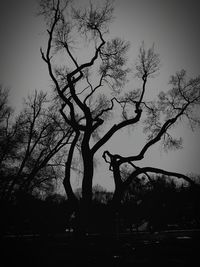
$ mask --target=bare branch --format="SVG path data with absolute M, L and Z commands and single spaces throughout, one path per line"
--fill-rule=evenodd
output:
M 195 186 L 196 185 L 194 181 L 186 175 L 175 172 L 167 171 L 162 169 L 151 167 L 145 167 L 141 168 L 137 168 L 127 179 L 124 183 L 125 186 L 127 186 L 131 183 L 132 179 L 139 175 L 143 173 L 155 173 L 162 174 L 168 176 L 172 176 L 180 179 L 184 179 L 186 181 L 190 184 Z
M 115 133 L 119 130 L 129 125 L 132 125 L 138 122 L 139 121 L 141 116 L 142 110 L 136 110 L 136 116 L 128 120 L 123 121 L 118 124 L 114 124 L 100 140 L 95 144 L 91 150 L 91 151 L 93 154 L 103 145 L 112 137 L 114 133 Z

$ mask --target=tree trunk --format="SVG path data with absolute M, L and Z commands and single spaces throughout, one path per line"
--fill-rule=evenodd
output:
M 71 165 L 68 164 L 68 161 L 65 165 L 65 177 L 63 181 L 63 185 L 68 199 L 73 206 L 77 207 L 78 201 L 72 189 L 70 181 L 71 171 Z
M 82 188 L 82 197 L 80 209 L 80 217 L 81 227 L 84 232 L 86 232 L 88 229 L 90 221 L 91 214 L 92 194 L 92 186 L 94 170 L 93 157 L 92 153 L 87 148 L 82 151 L 83 161 L 83 165 L 84 171 L 83 175 Z

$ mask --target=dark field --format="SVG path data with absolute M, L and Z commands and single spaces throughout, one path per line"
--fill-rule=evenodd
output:
M 117 236 L 111 236 L 89 235 L 83 238 L 77 237 L 67 234 L 62 235 L 40 236 L 10 236 L 4 237 L 1 241 L 1 261 L 0 266 L 57 266 L 119 266 L 181 266 L 200 266 L 199 253 L 200 230 L 183 230 L 181 231 L 167 231 L 151 234 L 146 232 L 136 233 L 122 233 Z

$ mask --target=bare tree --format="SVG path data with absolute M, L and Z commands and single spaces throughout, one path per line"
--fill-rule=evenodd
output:
M 71 164 L 77 142 L 80 142 L 80 148 L 83 164 L 81 214 L 82 226 L 86 228 L 92 197 L 92 187 L 94 168 L 94 155 L 116 132 L 130 125 L 138 124 L 145 112 L 146 114 L 145 129 L 150 133 L 148 141 L 139 154 L 134 157 L 123 158 L 119 155 L 113 155 L 109 152 L 105 152 L 104 157 L 109 156 L 109 162 L 114 173 L 116 188 L 120 188 L 118 200 L 121 196 L 122 184 L 119 168 L 122 163 L 129 162 L 135 169 L 135 175 L 152 171 L 158 172 L 158 169 L 147 168 L 142 170 L 131 163 L 143 158 L 147 150 L 160 139 L 165 138 L 166 147 L 174 146 L 180 146 L 180 140 L 176 140 L 169 135 L 168 130 L 183 116 L 187 116 L 191 122 L 191 109 L 200 99 L 196 88 L 199 88 L 199 78 L 191 80 L 187 83 L 184 75 L 177 74 L 172 80 L 174 87 L 169 94 L 161 93 L 157 102 L 145 102 L 144 98 L 148 79 L 156 75 L 159 68 L 159 57 L 154 50 L 154 46 L 146 51 L 143 44 L 140 49 L 138 60 L 136 64 L 137 76 L 141 81 L 141 88 L 130 92 L 123 97 L 119 97 L 122 88 L 124 87 L 129 70 L 126 66 L 126 53 L 130 44 L 118 38 L 106 41 L 105 37 L 108 32 L 108 26 L 113 18 L 113 5 L 111 1 L 105 1 L 102 7 L 94 7 L 91 2 L 87 10 L 78 10 L 73 8 L 68 12 L 71 1 L 64 1 L 60 0 L 54 1 L 40 1 L 40 13 L 46 18 L 48 29 L 48 42 L 45 50 L 41 49 L 41 57 L 47 65 L 49 74 L 61 103 L 60 112 L 66 124 L 72 127 L 75 134 L 70 148 L 66 165 L 66 175 L 64 181 L 64 186 L 68 197 L 75 198 L 70 186 L 70 180 Z M 106 122 L 114 111 L 116 106 L 121 108 L 122 119 L 117 123 L 113 124 L 109 129 L 105 130 Z M 80 56 L 82 52 L 77 52 L 76 42 L 82 43 L 86 42 L 90 50 L 87 58 L 82 64 Z M 61 51 L 66 55 L 66 64 L 58 66 L 59 62 L 57 58 Z M 123 183 L 123 187 L 132 180 L 133 173 Z M 177 77 L 182 78 L 176 82 Z M 165 170 L 161 173 L 168 174 Z M 190 88 L 192 92 L 188 92 Z
M 11 159 L 15 154 L 16 150 L 17 142 L 14 137 L 16 132 L 15 131 L 12 126 L 13 112 L 12 108 L 9 105 L 8 96 L 9 98 L 9 92 L 8 88 L 5 88 L 1 83 L 0 88 L 0 185 L 1 191 L 0 189 L 1 195 L 2 195 L 10 179 L 9 176 L 11 175 L 10 170 L 6 169 L 6 164 L 7 160 Z
M 7 157 L 1 162 L 8 167 L 6 167 L 10 174 L 6 184 L 5 193 L 7 199 L 9 199 L 15 191 L 25 191 L 31 193 L 38 188 L 42 189 L 49 188 L 52 186 L 52 179 L 56 177 L 55 163 L 54 159 L 57 153 L 66 147 L 73 137 L 73 130 L 67 125 L 63 125 L 61 117 L 57 110 L 55 105 L 51 103 L 46 94 L 42 92 L 35 91 L 33 95 L 28 97 L 24 104 L 24 108 L 18 116 L 13 124 L 13 138 L 12 143 L 15 143 L 15 152 L 10 156 L 8 156 L 9 151 L 5 150 L 5 154 Z
M 9 92 L 8 88 L 4 88 L 2 84 L 0 86 L 0 167 L 2 163 L 4 159 L 5 161 L 6 153 L 8 156 L 8 150 L 9 150 L 11 154 L 12 147 L 9 143 L 10 138 L 12 134 L 10 122 L 13 114 L 13 111 L 9 105 L 8 100 Z
M 82 200 L 84 214 L 84 218 L 88 217 L 85 213 L 89 213 L 89 206 L 92 199 L 92 186 L 94 167 L 94 155 L 111 137 L 114 133 L 126 126 L 138 120 L 140 116 L 139 108 L 131 119 L 124 121 L 112 126 L 101 138 L 98 138 L 97 132 L 107 119 L 109 114 L 112 110 L 117 99 L 111 95 L 110 99 L 105 96 L 100 90 L 103 86 L 111 87 L 115 94 L 125 82 L 128 69 L 124 67 L 126 62 L 125 55 L 130 45 L 118 38 L 105 42 L 104 37 L 108 29 L 108 24 L 112 18 L 113 7 L 111 1 L 106 1 L 102 8 L 95 8 L 91 3 L 88 10 L 83 11 L 72 9 L 72 17 L 70 22 L 65 15 L 66 8 L 69 3 L 61 1 L 52 1 L 50 6 L 46 5 L 41 5 L 41 13 L 47 15 L 49 28 L 48 31 L 48 42 L 46 52 L 41 49 L 42 59 L 47 63 L 49 74 L 53 82 L 58 95 L 62 101 L 62 105 L 60 111 L 66 123 L 72 127 L 76 135 L 71 147 L 66 168 L 67 175 L 64 181 L 65 189 L 69 196 L 67 185 L 69 186 L 71 162 L 75 145 L 80 135 L 81 141 L 81 152 L 83 163 Z M 87 62 L 80 64 L 73 54 L 72 44 L 73 42 L 72 35 L 75 29 L 79 34 L 79 38 L 83 37 L 92 40 L 94 44 L 94 50 L 93 55 Z M 55 69 L 53 59 L 57 50 L 64 50 L 71 62 L 64 67 Z M 94 135 L 99 139 L 97 140 L 92 147 L 91 143 Z M 98 66 L 98 71 L 94 76 L 93 71 Z

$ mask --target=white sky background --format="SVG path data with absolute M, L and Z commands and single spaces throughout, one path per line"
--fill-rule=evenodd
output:
M 200 42 L 199 31 L 200 27 L 199 10 L 199 1 L 192 0 L 188 1 L 182 0 L 115 0 L 115 19 L 110 28 L 110 33 L 112 37 L 118 36 L 131 43 L 131 48 L 128 55 L 130 59 L 128 63 L 133 65 L 137 55 L 139 47 L 143 41 L 150 47 L 154 41 L 156 51 L 160 54 L 161 64 L 160 74 L 147 85 L 150 94 L 155 95 L 162 90 L 167 90 L 169 77 L 170 75 L 183 68 L 187 70 L 189 76 L 197 76 L 200 72 Z M 6 85 L 10 86 L 11 90 L 10 100 L 13 107 L 19 112 L 22 102 L 22 98 L 35 89 L 40 89 L 46 91 L 50 90 L 50 79 L 47 71 L 47 67 L 41 58 L 39 50 L 41 46 L 45 48 L 46 41 L 45 28 L 42 18 L 35 16 L 36 4 L 35 0 L 0 0 L 0 80 Z M 184 138 L 184 148 L 178 151 L 166 153 L 160 149 L 160 145 L 152 147 L 146 155 L 142 165 L 153 166 L 163 168 L 170 171 L 176 171 L 184 173 L 200 173 L 200 130 L 192 133 L 187 126 L 180 126 L 176 132 Z M 139 147 L 144 143 L 139 132 L 130 130 L 118 133 L 102 148 L 98 155 L 102 154 L 103 150 L 108 149 L 112 152 L 128 156 L 137 154 Z M 100 158 L 95 177 L 95 181 L 109 189 L 113 188 L 113 182 L 107 165 Z M 134 89 L 136 82 L 133 78 L 130 84 Z M 75 0 L 79 3 L 88 2 L 85 0 Z

